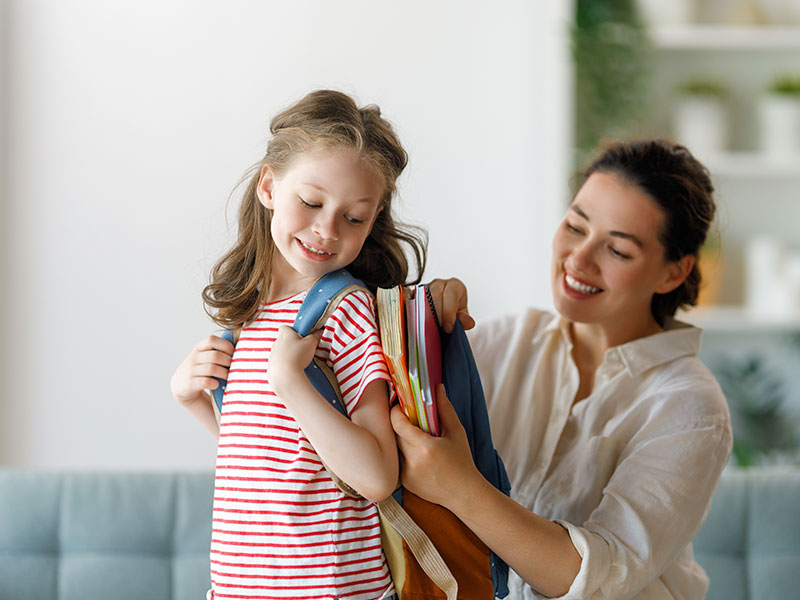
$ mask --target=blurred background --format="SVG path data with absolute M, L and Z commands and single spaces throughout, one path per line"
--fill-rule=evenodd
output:
M 800 432 L 800 235 L 800 0 L 726 0 L 422 1 L 202 1 L 0 0 L 0 270 L 3 343 L 0 347 L 0 465 L 42 468 L 211 469 L 216 443 L 176 404 L 168 391 L 171 372 L 200 338 L 215 330 L 199 299 L 211 265 L 234 238 L 238 194 L 228 198 L 241 174 L 264 153 L 270 116 L 314 88 L 331 87 L 350 93 L 362 104 L 376 103 L 396 127 L 411 159 L 399 183 L 399 211 L 404 220 L 427 227 L 431 241 L 426 278 L 457 275 L 469 285 L 472 313 L 478 318 L 550 303 L 549 276 L 550 237 L 570 198 L 569 179 L 602 140 L 655 134 L 685 143 L 708 165 L 718 191 L 719 217 L 702 257 L 706 279 L 699 308 L 681 317 L 706 327 L 702 357 L 720 379 L 732 407 L 738 464 L 797 463 Z

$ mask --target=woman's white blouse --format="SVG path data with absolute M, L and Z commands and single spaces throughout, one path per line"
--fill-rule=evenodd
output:
M 588 397 L 573 405 L 580 378 L 571 355 L 572 345 L 567 321 L 548 313 L 531 309 L 523 314 L 484 322 L 469 333 L 487 399 L 494 443 L 503 457 L 512 485 L 512 497 L 527 508 L 566 527 L 582 559 L 581 569 L 564 599 L 702 599 L 709 579 L 693 558 L 691 542 L 707 513 L 711 497 L 731 451 L 732 439 L 728 407 L 716 380 L 696 356 L 700 346 L 701 330 L 673 320 L 666 331 L 607 350 Z M 543 598 L 512 573 L 509 584 L 512 598 Z

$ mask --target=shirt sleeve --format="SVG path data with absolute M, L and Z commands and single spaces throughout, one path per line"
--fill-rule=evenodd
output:
M 383 355 L 378 332 L 375 299 L 366 291 L 356 291 L 344 297 L 324 326 L 318 350 L 324 352 L 327 364 L 332 368 L 337 379 L 348 415 L 352 413 L 367 386 L 373 381 L 382 380 L 386 381 L 391 392 L 391 379 Z
M 636 433 L 621 456 L 618 466 L 603 492 L 601 503 L 582 526 L 557 520 L 568 532 L 575 547 L 582 558 L 581 568 L 567 594 L 561 597 L 566 600 L 624 599 L 633 597 L 667 569 L 692 540 L 708 512 L 711 498 L 730 453 L 732 440 L 729 424 L 725 419 L 709 415 L 680 425 L 665 419 L 656 419 Z M 702 387 L 694 393 L 684 394 L 681 400 L 686 403 L 704 402 Z M 649 398 L 657 407 L 660 398 Z

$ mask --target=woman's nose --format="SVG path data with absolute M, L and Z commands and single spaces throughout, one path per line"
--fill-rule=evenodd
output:
M 589 240 L 584 240 L 583 242 L 575 246 L 570 254 L 570 262 L 573 268 L 579 271 L 590 273 L 594 272 L 597 268 L 595 258 L 595 251 L 594 244 Z

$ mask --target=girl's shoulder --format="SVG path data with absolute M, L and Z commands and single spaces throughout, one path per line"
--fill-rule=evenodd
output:
M 373 330 L 377 330 L 377 305 L 374 297 L 367 289 L 354 291 L 344 296 L 331 314 L 325 325 L 325 329 L 344 329 L 354 336 Z

